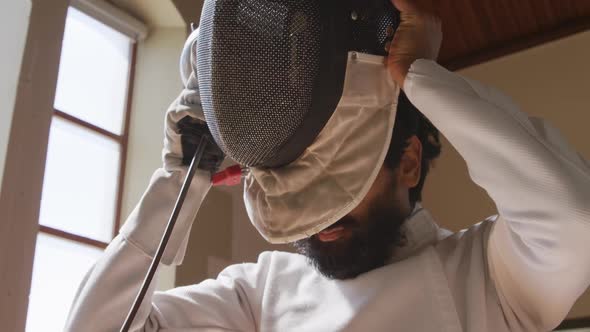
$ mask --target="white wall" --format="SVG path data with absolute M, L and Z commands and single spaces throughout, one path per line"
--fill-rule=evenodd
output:
M 0 40 L 2 40 L 2 52 L 0 52 L 0 189 L 1 187 L 9 135 L 11 124 L 22 58 L 28 29 L 31 6 L 30 0 L 19 0 L 17 1 L 4 1 L 0 2 Z
M 169 105 L 180 93 L 182 86 L 179 74 L 179 58 L 186 36 L 186 28 L 152 28 L 149 37 L 138 45 L 134 87 L 131 112 L 130 131 L 125 178 L 122 209 L 122 216 L 128 216 L 140 198 L 147 186 L 152 173 L 158 168 L 162 166 L 161 151 L 163 143 L 164 119 L 165 113 Z M 174 268 L 164 268 L 159 275 L 159 289 L 174 287 Z

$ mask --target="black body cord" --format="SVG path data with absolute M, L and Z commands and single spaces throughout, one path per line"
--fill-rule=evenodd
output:
M 120 332 L 128 332 L 133 321 L 141 305 L 161 260 L 181 209 L 189 189 L 192 180 L 203 155 L 208 140 L 203 136 L 200 141 L 196 152 L 189 167 L 188 171 L 171 215 L 155 255 L 152 261 L 141 287 L 127 316 L 123 325 L 120 330 Z

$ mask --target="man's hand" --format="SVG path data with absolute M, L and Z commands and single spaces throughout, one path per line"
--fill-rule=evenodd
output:
M 416 59 L 425 59 L 436 60 L 442 40 L 441 20 L 436 16 L 420 8 L 414 0 L 391 0 L 394 5 L 400 12 L 401 21 L 392 41 L 389 50 L 389 54 L 387 62 L 392 77 L 403 89 L 403 83 L 411 65 Z
M 206 140 L 207 144 L 200 161 L 198 168 L 211 172 L 211 174 L 215 174 L 218 170 L 225 157 L 223 151 L 219 148 L 209 130 L 207 125 L 203 120 L 189 116 L 186 116 L 177 123 L 178 131 L 181 135 L 182 151 L 183 157 L 183 164 L 188 165 L 191 163 L 192 159 L 196 152 L 200 141 L 203 136 Z
M 163 150 L 164 168 L 168 171 L 180 170 L 189 165 L 196 151 L 200 141 L 204 137 L 208 142 L 198 168 L 208 171 L 214 174 L 218 169 L 225 157 L 223 152 L 217 145 L 208 129 L 202 109 L 197 79 L 192 72 L 186 82 L 186 85 L 181 95 L 171 106 L 166 113 L 164 146 Z
M 170 107 L 166 113 L 164 147 L 163 151 L 164 167 L 167 171 L 171 171 L 184 169 L 190 164 L 202 138 L 207 139 L 207 144 L 200 162 L 197 167 L 215 174 L 226 156 L 217 145 L 210 132 L 206 123 L 202 107 L 196 69 L 195 49 L 198 37 L 198 29 L 192 32 L 185 42 L 180 59 L 180 73 L 184 88 L 180 96 Z

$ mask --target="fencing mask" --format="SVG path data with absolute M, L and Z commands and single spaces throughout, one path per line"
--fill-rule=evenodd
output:
M 192 50 L 193 65 L 197 71 L 202 105 L 206 120 L 217 143 L 229 157 L 252 170 L 245 180 L 244 195 L 247 210 L 252 223 L 267 240 L 274 243 L 295 241 L 313 234 L 337 221 L 357 206 L 371 186 L 384 160 L 393 127 L 399 90 L 390 77 L 385 66 L 386 47 L 399 23 L 399 13 L 388 0 L 205 0 L 199 28 L 199 37 Z

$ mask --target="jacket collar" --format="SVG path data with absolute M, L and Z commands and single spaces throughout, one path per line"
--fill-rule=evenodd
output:
M 390 263 L 392 263 L 403 260 L 417 253 L 426 247 L 434 244 L 453 233 L 438 226 L 431 215 L 420 203 L 416 203 L 414 209 L 402 226 L 405 236 L 405 240 L 402 246 L 395 248 Z

